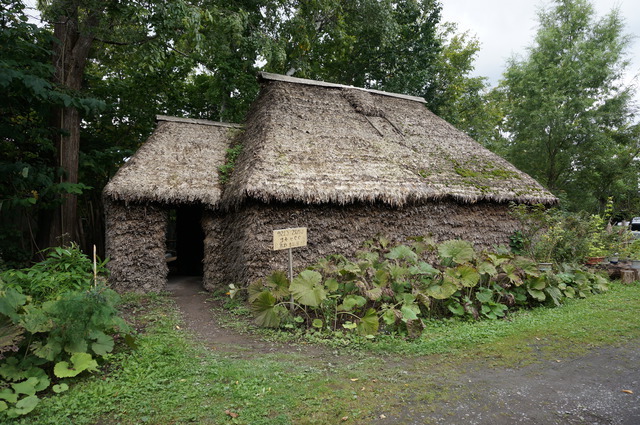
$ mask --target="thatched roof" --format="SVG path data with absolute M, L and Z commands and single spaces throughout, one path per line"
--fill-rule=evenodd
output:
M 168 203 L 189 203 L 198 202 L 215 207 L 220 201 L 222 187 L 218 180 L 218 167 L 224 164 L 227 150 L 233 137 L 239 132 L 240 125 L 191 119 L 157 116 L 157 128 L 150 137 L 127 163 L 121 167 L 105 188 L 104 193 L 109 198 L 128 202 L 137 201 L 154 201 Z
M 296 201 L 310 204 L 321 203 L 383 202 L 393 206 L 445 198 L 466 202 L 491 201 L 553 204 L 558 200 L 534 180 L 428 110 L 419 98 L 314 81 L 262 73 L 263 88 L 249 115 L 242 139 L 244 147 L 223 196 L 223 206 L 238 205 L 249 198 L 265 201 Z

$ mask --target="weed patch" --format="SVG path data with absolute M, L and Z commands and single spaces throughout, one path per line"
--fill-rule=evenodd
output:
M 185 326 L 171 300 L 164 296 L 123 298 L 127 309 L 135 318 L 134 325 L 144 331 L 137 339 L 138 348 L 134 350 L 115 350 L 103 375 L 78 378 L 67 392 L 55 397 L 45 397 L 28 418 L 13 422 L 19 424 L 165 424 L 169 423 L 232 424 L 368 424 L 381 414 L 400 416 L 410 403 L 427 403 L 436 407 L 443 402 L 455 402 L 460 395 L 455 386 L 461 376 L 471 370 L 491 372 L 492 367 L 509 368 L 563 358 L 598 347 L 624 344 L 640 337 L 640 327 L 636 319 L 640 311 L 640 285 L 613 284 L 610 291 L 581 300 L 571 300 L 556 309 L 538 308 L 516 312 L 506 320 L 473 322 L 459 320 L 427 321 L 424 333 L 414 340 L 378 334 L 373 340 L 362 337 L 355 351 L 336 348 L 321 359 L 298 351 L 272 353 L 261 356 L 235 357 L 209 350 L 184 332 Z

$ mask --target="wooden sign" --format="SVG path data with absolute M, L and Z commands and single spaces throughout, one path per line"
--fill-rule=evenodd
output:
M 294 228 L 275 230 L 273 232 L 273 250 L 279 250 L 299 247 L 303 247 L 307 245 L 307 227 L 302 227 L 300 228 Z

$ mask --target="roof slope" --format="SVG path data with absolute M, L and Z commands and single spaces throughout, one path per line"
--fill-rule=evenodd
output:
M 420 202 L 448 197 L 467 202 L 486 200 L 554 204 L 557 199 L 533 179 L 429 111 L 423 104 L 423 99 L 263 73 L 263 88 L 257 101 L 253 104 L 242 139 L 244 147 L 223 197 L 223 206 L 239 205 L 245 198 L 254 198 L 264 201 L 298 201 L 306 203 L 334 203 L 345 204 L 357 201 L 371 202 L 380 201 L 397 206 L 412 202 Z
M 202 120 L 157 116 L 158 124 L 152 135 L 126 164 L 122 166 L 104 189 L 104 194 L 112 199 L 124 201 L 154 201 L 170 203 L 181 202 L 200 202 L 212 206 L 217 206 L 221 198 L 221 186 L 218 180 L 218 166 L 224 164 L 227 150 L 233 137 L 241 126 Z

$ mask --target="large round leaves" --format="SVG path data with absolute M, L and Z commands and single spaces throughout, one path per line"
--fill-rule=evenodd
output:
M 444 259 L 449 259 L 458 264 L 469 262 L 475 258 L 475 252 L 472 244 L 469 242 L 461 240 L 449 240 L 439 245 L 438 250 L 440 256 Z
M 290 286 L 290 290 L 295 300 L 303 305 L 314 307 L 318 307 L 322 301 L 326 299 L 327 295 L 324 286 L 321 284 L 322 280 L 322 275 L 316 271 L 306 270 L 299 274 L 296 278 L 294 278 Z

